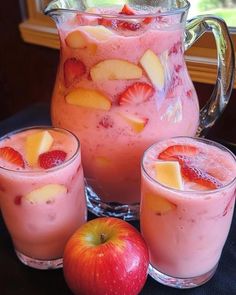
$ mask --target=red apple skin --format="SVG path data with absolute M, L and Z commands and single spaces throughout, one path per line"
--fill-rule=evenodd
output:
M 64 253 L 63 268 L 65 280 L 72 292 L 77 295 L 137 295 L 141 290 L 146 282 L 149 259 L 148 249 L 140 233 L 131 225 L 127 222 L 117 218 L 107 217 L 101 217 L 90 221 L 80 227 L 67 242 Z

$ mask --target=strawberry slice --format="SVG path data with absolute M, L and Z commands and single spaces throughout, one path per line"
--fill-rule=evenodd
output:
M 143 24 L 147 25 L 151 23 L 153 20 L 153 18 L 151 17 L 147 17 L 143 20 Z
M 194 146 L 186 145 L 172 145 L 167 148 L 158 155 L 158 158 L 162 160 L 175 160 L 180 156 L 186 157 L 193 156 L 197 155 L 199 152 L 198 148 Z
M 133 31 L 138 30 L 141 26 L 141 24 L 136 24 L 138 23 L 134 24 L 136 25 L 129 23 L 126 22 L 121 25 L 120 23 L 120 27 L 122 27 Z M 127 4 L 125 4 L 122 9 L 120 13 L 121 14 L 130 15 L 134 15 L 136 14 L 134 10 L 130 8 Z M 153 19 L 152 17 L 145 17 L 142 23 L 145 25 L 147 25 L 151 23 Z
M 153 87 L 147 83 L 137 82 L 127 88 L 124 92 L 120 94 L 118 101 L 119 106 L 120 105 L 129 104 L 137 104 L 142 103 L 149 100 L 154 94 L 155 91 Z
M 48 169 L 52 168 L 61 164 L 65 161 L 67 154 L 67 153 L 61 150 L 51 150 L 53 151 L 46 152 L 39 155 L 39 159 L 38 159 L 40 167 L 44 169 Z
M 72 84 L 80 79 L 82 75 L 86 72 L 86 68 L 83 62 L 78 59 L 73 57 L 68 59 L 64 62 L 64 79 L 65 85 L 67 88 Z
M 98 20 L 98 24 L 106 27 L 113 27 L 115 29 L 117 26 L 117 21 L 115 20 L 103 18 L 99 18 Z
M 123 29 L 121 30 L 126 30 L 135 31 L 140 29 L 142 25 L 140 24 L 142 23 L 132 22 L 122 21 L 118 21 L 117 24 L 118 28 Z
M 197 147 L 189 145 L 172 145 L 167 148 L 158 155 L 158 158 L 162 160 L 178 160 L 181 166 L 181 172 L 183 177 L 188 180 L 194 182 L 203 186 L 209 189 L 214 189 L 218 188 L 222 186 L 222 183 L 213 176 L 209 174 L 205 171 L 199 168 L 193 167 L 191 164 L 191 157 L 195 156 L 199 153 L 199 149 Z
M 25 164 L 22 155 L 17 151 L 11 147 L 7 147 L 9 146 L 0 148 L 0 158 L 1 158 L 6 161 L 17 166 L 24 168 L 25 166 Z
M 189 165 L 185 163 L 182 160 L 182 163 L 180 163 L 181 167 L 181 172 L 183 176 L 184 177 L 190 181 L 194 182 L 208 188 L 209 189 L 216 189 L 222 187 L 222 183 L 217 179 L 215 177 L 200 169 Z
M 127 4 L 125 4 L 119 14 L 130 15 L 135 15 L 134 9 L 133 11 Z

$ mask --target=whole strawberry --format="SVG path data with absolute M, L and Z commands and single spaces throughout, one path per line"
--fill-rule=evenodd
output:
M 67 153 L 61 150 L 51 150 L 53 151 L 46 152 L 39 155 L 39 160 L 38 158 L 39 164 L 39 166 L 44 169 L 49 169 L 57 166 L 61 164 L 65 161 L 67 154 Z

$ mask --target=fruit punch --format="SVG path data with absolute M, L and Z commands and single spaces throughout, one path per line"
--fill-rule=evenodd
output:
M 180 137 L 167 140 L 154 145 L 145 152 L 143 160 L 142 175 L 141 220 L 142 233 L 149 247 L 151 265 L 160 272 L 176 278 L 191 278 L 205 274 L 216 267 L 220 258 L 230 227 L 234 208 L 236 184 L 236 158 L 229 150 L 218 144 L 207 140 Z
M 118 202 L 124 204 L 138 203 L 140 199 L 140 161 L 143 151 L 155 141 L 184 134 L 191 136 L 196 133 L 199 119 L 199 109 L 197 95 L 188 74 L 183 54 L 183 44 L 184 28 L 177 16 L 156 17 L 153 10 L 153 17 L 145 17 L 138 18 L 143 11 L 132 9 L 125 5 L 120 11 L 116 7 L 106 10 L 96 8 L 83 14 L 67 14 L 58 24 L 62 49 L 61 61 L 57 77 L 52 100 L 52 118 L 54 126 L 61 126 L 73 131 L 81 139 L 83 165 L 87 181 L 104 202 Z
M 76 137 L 69 132 L 61 129 L 60 128 L 35 128 L 25 129 L 9 134 L 1 139 L 0 144 L 0 200 L 2 213 L 4 220 L 12 239 L 16 251 L 29 257 L 41 260 L 50 260 L 62 258 L 65 243 L 74 231 L 82 224 L 86 221 L 86 205 L 84 193 L 84 187 L 83 172 L 81 164 L 80 149 L 79 143 Z

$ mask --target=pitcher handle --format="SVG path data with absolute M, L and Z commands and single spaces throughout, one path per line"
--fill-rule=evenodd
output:
M 216 84 L 210 98 L 200 112 L 199 125 L 196 136 L 205 136 L 210 127 L 212 127 L 224 110 L 229 101 L 230 96 L 233 88 L 234 83 L 235 61 L 233 44 L 226 24 L 223 20 L 217 17 L 209 15 L 205 15 L 203 16 L 198 16 L 187 21 L 185 41 L 185 50 L 192 46 L 193 43 L 207 31 L 211 31 L 213 34 L 215 39 L 217 51 L 217 55 L 218 67 Z

